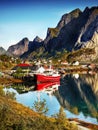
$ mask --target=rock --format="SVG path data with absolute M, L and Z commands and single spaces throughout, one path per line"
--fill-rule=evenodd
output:
M 17 44 L 13 45 L 8 48 L 7 52 L 15 56 L 19 56 L 26 52 L 27 50 L 28 52 L 28 46 L 29 42 L 28 38 L 25 38 L 23 39 L 19 42 Z
M 2 47 L 0 47 L 0 55 L 5 54 L 6 54 L 6 50 Z

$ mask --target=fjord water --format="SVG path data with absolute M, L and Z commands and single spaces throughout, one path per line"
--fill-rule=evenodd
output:
M 23 104 L 31 108 L 32 108 L 34 101 L 36 101 L 38 97 L 39 100 L 44 99 L 46 100 L 49 110 L 47 114 L 49 116 L 50 116 L 57 113 L 59 110 L 60 106 L 63 106 L 65 110 L 67 118 L 77 118 L 93 123 L 98 124 L 98 74 L 91 75 L 89 74 L 79 74 L 81 75 L 75 74 L 71 74 L 69 75 L 63 76 L 63 78 L 61 78 L 61 81 L 60 85 L 56 91 L 51 95 L 48 94 L 44 92 L 36 91 L 30 91 L 26 93 L 19 94 L 15 89 L 11 88 L 10 87 L 9 91 L 14 91 L 16 94 L 16 99 L 18 102 Z

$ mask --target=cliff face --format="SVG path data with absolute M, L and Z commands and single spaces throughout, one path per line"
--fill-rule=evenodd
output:
M 82 47 L 88 47 L 86 48 L 94 47 L 94 48 L 98 46 L 97 43 L 98 45 L 98 7 L 92 7 L 91 9 L 87 8 L 82 12 L 78 10 L 80 9 L 75 10 L 68 14 L 65 14 L 60 21 L 56 27 L 59 31 L 56 37 L 51 37 L 50 34 L 47 38 L 46 36 L 45 43 L 46 48 L 50 53 L 51 51 L 52 50 L 60 50 L 64 48 L 70 51 L 72 51 L 74 49 L 80 49 Z M 50 40 L 49 38 L 50 35 Z M 96 51 L 97 53 L 97 48 Z
M 97 57 L 98 55 L 98 16 L 94 17 L 96 18 L 91 18 L 90 16 L 89 22 L 91 20 L 93 21 L 88 24 L 90 25 L 86 25 L 86 30 L 82 29 L 82 30 L 77 41 L 75 45 L 75 48 L 79 48 L 83 47 L 84 49 L 84 47 L 89 48 L 94 48 L 96 53 L 95 57 Z M 98 9 L 97 12 L 98 14 Z M 94 16 L 93 14 L 92 16 Z
M 59 36 L 60 32 L 62 28 L 78 17 L 79 17 L 79 16 L 81 13 L 82 12 L 78 9 L 76 9 L 71 12 L 67 14 L 64 14 L 61 19 L 60 21 L 55 28 L 48 28 L 46 39 L 45 38 L 44 43 L 47 49 L 48 47 L 48 50 L 51 50 L 53 47 L 53 50 L 56 46 L 60 46 L 58 45 L 59 43 L 59 39 L 60 41 Z
M 69 13 L 63 15 L 60 21 L 55 28 L 48 28 L 47 34 L 45 39 L 44 41 L 38 37 L 37 37 L 32 41 L 29 42 L 27 38 L 25 38 L 17 44 L 10 47 L 9 46 L 8 52 L 14 55 L 24 57 L 24 58 L 29 56 L 32 52 L 35 52 L 38 48 L 42 47 L 43 54 L 45 53 L 43 52 L 48 52 L 48 54 L 57 51 L 61 51 L 64 49 L 66 49 L 68 51 L 77 50 L 83 48 L 86 50 L 86 48 L 91 49 L 92 49 L 94 53 L 93 53 L 89 56 L 81 55 L 79 59 L 85 59 L 87 56 L 87 59 L 88 61 L 96 59 L 97 56 L 98 58 L 98 7 L 94 7 L 90 8 L 87 7 L 82 13 L 79 9 L 76 9 Z
M 40 47 L 42 43 L 43 40 L 37 36 L 36 36 L 33 41 L 30 41 L 29 44 L 29 50 L 33 51 L 37 49 L 36 48 Z
M 25 38 L 23 39 L 18 43 L 9 47 L 7 51 L 9 53 L 15 56 L 19 56 L 23 54 L 24 52 L 28 51 L 28 46 L 29 42 L 28 38 Z
M 62 27 L 63 27 L 74 19 L 78 17 L 80 17 L 78 16 L 82 13 L 80 9 L 76 9 L 71 12 L 63 15 L 59 23 L 58 22 L 56 29 L 57 27 L 60 31 Z
M 43 47 L 43 41 L 44 40 L 40 39 L 37 35 L 32 42 L 31 40 L 28 45 L 28 50 L 25 52 L 19 57 L 24 58 L 30 57 L 29 56 L 33 51 L 37 51 L 35 50 L 41 47 L 42 45 Z

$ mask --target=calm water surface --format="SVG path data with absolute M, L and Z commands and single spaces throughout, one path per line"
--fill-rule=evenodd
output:
M 45 93 L 47 92 L 35 91 L 30 91 L 26 93 L 22 93 L 21 95 L 20 91 L 16 91 L 16 90 L 12 88 L 13 86 L 10 88 L 8 90 L 10 91 L 12 92 L 12 91 L 16 93 L 16 100 L 20 103 L 32 108 L 34 101 L 38 100 L 36 99 L 42 100 L 40 99 L 45 99 L 47 103 L 49 110 L 47 114 L 49 116 L 50 116 L 57 113 L 59 110 L 60 106 L 63 106 L 65 110 L 67 118 L 78 118 L 85 121 L 93 123 L 98 124 L 98 74 L 91 75 L 87 74 L 83 75 L 73 74 L 75 75 L 67 75 L 62 78 L 61 79 L 60 86 L 58 86 L 58 90 L 56 90 L 52 95 Z M 7 90 L 7 89 L 6 88 L 5 91 Z

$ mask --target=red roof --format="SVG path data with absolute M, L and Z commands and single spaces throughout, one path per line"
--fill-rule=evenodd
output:
M 16 65 L 18 66 L 23 67 L 30 67 L 32 65 L 28 64 L 22 63 L 20 64 Z

